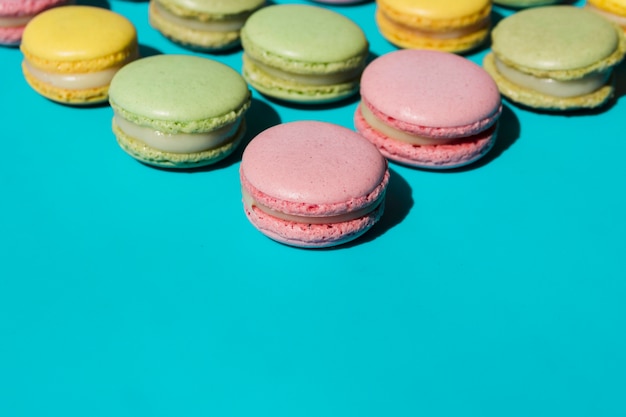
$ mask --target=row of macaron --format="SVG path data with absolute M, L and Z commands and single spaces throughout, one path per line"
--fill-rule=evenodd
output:
M 259 230 L 276 240 L 296 246 L 315 247 L 336 245 L 356 238 L 371 228 L 383 213 L 385 192 L 389 179 L 386 159 L 422 168 L 450 168 L 468 164 L 484 156 L 494 144 L 501 108 L 499 85 L 486 70 L 463 57 L 451 53 L 420 49 L 406 49 L 384 55 L 367 64 L 363 59 L 356 73 L 357 80 L 346 94 L 353 94 L 359 88 L 361 101 L 354 115 L 355 131 L 323 122 L 297 122 L 274 126 L 255 137 L 245 148 L 240 168 L 244 206 L 249 219 Z M 292 77 L 291 68 L 276 67 L 276 61 L 260 61 L 266 54 L 253 57 L 255 67 L 261 67 L 261 79 L 274 77 L 273 85 L 288 81 L 288 90 L 297 93 L 292 97 L 266 91 L 246 69 L 246 56 L 251 49 L 246 36 L 250 27 L 267 21 L 259 30 L 260 36 L 250 36 L 253 46 L 261 49 L 263 34 L 276 26 L 276 20 L 267 18 L 267 13 L 286 13 L 297 30 L 306 32 L 312 14 L 319 13 L 320 25 L 335 21 L 345 31 L 358 26 L 339 15 L 324 9 L 298 5 L 269 6 L 254 13 L 245 24 L 241 34 L 244 51 L 243 76 L 231 68 L 209 58 L 181 55 L 163 55 L 137 59 L 136 37 L 125 42 L 132 47 L 117 53 L 124 64 L 113 71 L 110 85 L 98 94 L 101 100 L 108 99 L 114 111 L 113 132 L 123 150 L 140 161 L 157 166 L 184 168 L 212 164 L 230 155 L 242 141 L 251 96 L 248 84 L 267 95 L 285 100 L 302 101 L 302 86 L 310 89 L 325 85 L 325 74 Z M 611 28 L 617 47 L 608 55 L 623 54 L 623 35 L 608 21 L 580 8 L 563 6 L 541 9 L 544 19 L 570 21 L 583 28 L 578 18 L 595 22 L 588 30 L 596 34 L 599 26 Z M 28 26 L 22 48 L 25 56 L 24 73 L 30 85 L 43 95 L 56 101 L 75 103 L 76 89 L 59 88 L 67 95 L 50 96 L 51 89 L 36 83 L 50 83 L 49 74 L 37 79 L 42 66 L 28 59 L 32 42 Z M 82 21 L 83 29 L 94 26 L 84 14 L 67 17 L 55 23 L 67 34 L 68 26 Z M 63 8 L 63 13 L 109 13 L 109 18 L 118 18 L 111 11 L 76 6 Z M 95 67 L 102 59 L 81 61 L 84 72 L 104 76 Z M 111 21 L 123 43 L 134 34 L 132 24 L 126 31 Z M 275 40 L 286 40 L 279 51 L 293 46 L 293 39 L 279 31 Z M 335 100 L 344 95 L 325 96 L 315 93 L 309 102 Z M 355 172 L 369 181 L 365 184 L 348 175 Z M 512 21 L 531 15 L 529 11 L 517 13 Z M 49 44 L 41 50 L 49 53 L 55 46 Z M 55 16 L 50 10 L 44 16 Z M 305 13 L 308 19 L 297 18 Z
M 376 0 L 377 7 L 375 17 L 377 25 L 382 35 L 392 43 L 403 48 L 435 49 L 458 53 L 470 50 L 483 43 L 489 34 L 492 4 L 520 9 L 562 3 L 564 0 L 468 0 L 462 2 L 451 0 L 430 1 L 426 0 Z M 205 0 L 151 0 L 149 10 L 152 25 L 169 38 L 184 45 L 211 51 L 232 47 L 239 43 L 239 30 L 245 21 L 252 13 L 266 5 L 266 0 L 233 0 L 227 1 Z M 56 6 L 72 4 L 75 0 L 3 0 L 0 4 L 0 44 L 7 45 L 19 44 L 24 28 L 28 21 L 41 12 Z M 626 28 L 626 2 L 622 0 L 587 0 L 584 6 Z M 361 3 L 365 0 L 310 0 L 311 3 L 345 5 Z
M 370 57 L 368 39 L 359 25 L 341 14 L 322 7 L 298 4 L 286 4 L 260 7 L 234 21 L 214 22 L 209 31 L 199 28 L 175 32 L 173 26 L 189 22 L 159 4 L 172 0 L 154 0 L 150 3 L 149 14 L 152 25 L 173 41 L 193 48 L 218 49 L 240 43 L 243 48 L 243 75 L 247 82 L 262 94 L 282 100 L 313 104 L 340 100 L 357 93 L 362 72 Z M 615 23 L 586 8 L 564 5 L 531 8 L 517 12 L 499 21 L 491 31 L 491 50 L 484 59 L 483 66 L 495 80 L 502 94 L 515 102 L 534 108 L 561 110 L 600 107 L 613 96 L 612 69 L 621 62 L 626 51 L 624 31 Z M 139 57 L 137 35 L 133 24 L 123 16 L 108 10 L 86 6 L 66 6 L 51 9 L 39 14 L 26 25 L 21 45 L 24 56 L 23 72 L 28 83 L 44 96 L 63 103 L 80 104 L 106 101 L 109 81 L 118 69 Z M 441 45 L 404 48 L 457 52 Z M 424 36 L 424 32 L 410 30 L 415 37 Z M 379 0 L 378 16 L 384 2 Z M 390 12 L 382 12 L 386 16 L 397 16 Z M 453 38 L 444 36 L 446 42 Z

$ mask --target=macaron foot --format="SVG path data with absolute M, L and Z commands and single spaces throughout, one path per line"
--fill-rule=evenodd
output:
M 217 148 L 191 153 L 178 153 L 162 151 L 148 146 L 144 143 L 129 136 L 120 129 L 114 121 L 112 124 L 112 129 L 119 145 L 124 151 L 134 158 L 148 165 L 165 168 L 187 169 L 201 167 L 213 164 L 222 160 L 231 155 L 241 142 L 246 130 L 245 120 L 242 120 L 240 127 L 232 140 Z

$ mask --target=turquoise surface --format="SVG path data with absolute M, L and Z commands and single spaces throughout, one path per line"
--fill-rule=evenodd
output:
M 140 164 L 120 150 L 111 131 L 112 110 L 107 106 L 78 108 L 55 104 L 35 94 L 21 77 L 19 49 L 1 48 L 2 162 L 0 169 L 0 417 L 312 416 L 623 417 L 626 413 L 626 176 L 624 122 L 626 111 L 626 68 L 618 68 L 617 103 L 599 111 L 557 114 L 528 111 L 505 101 L 500 140 L 488 157 L 473 166 L 449 172 L 423 171 L 393 164 L 386 213 L 381 223 L 355 243 L 329 250 L 299 250 L 270 241 L 248 223 L 242 210 L 238 173 L 241 151 L 216 167 L 184 173 L 156 169 Z M 308 119 L 328 121 L 351 128 L 356 99 L 325 106 L 295 106 L 269 100 L 256 93 L 248 115 L 249 137 L 276 123 Z M 241 50 L 215 55 L 188 51 L 168 41 L 147 25 L 147 2 L 112 0 L 90 2 L 124 14 L 137 25 L 143 55 L 174 53 L 210 56 L 240 71 Z M 347 6 L 326 6 L 355 20 L 366 31 L 375 57 L 396 49 L 377 33 L 373 18 L 374 2 Z M 487 49 L 467 55 L 479 63 Z M 512 12 L 497 7 L 496 20 Z

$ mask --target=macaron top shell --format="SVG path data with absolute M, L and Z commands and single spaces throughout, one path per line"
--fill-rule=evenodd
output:
M 224 15 L 224 16 L 248 12 L 256 9 L 262 6 L 266 2 L 263 0 L 158 0 L 158 2 L 169 9 L 177 11 L 182 15 L 191 12 L 215 15 Z
M 603 61 L 612 55 L 619 48 L 620 38 L 615 26 L 600 16 L 582 8 L 562 5 L 536 8 L 520 11 L 500 21 L 492 33 L 492 49 L 498 58 L 513 67 L 550 71 L 571 70 L 588 67 Z
M 245 52 L 258 60 L 277 67 L 289 66 L 291 70 L 301 69 L 311 71 L 318 65 L 321 72 L 335 71 L 339 69 L 359 66 L 367 54 L 369 45 L 361 28 L 351 20 L 340 14 L 318 6 L 298 5 L 275 5 L 263 8 L 251 15 L 242 29 L 242 40 Z
M 470 16 L 490 6 L 489 0 L 465 0 L 461 1 L 453 0 L 382 0 L 385 6 L 392 8 L 399 13 L 415 16 L 420 16 L 423 18 L 432 20 L 443 19 L 456 19 L 461 17 Z
M 49 65 L 60 72 L 64 71 L 63 65 L 53 64 L 60 61 L 65 62 L 87 61 L 84 65 L 85 72 L 99 68 L 105 68 L 125 59 L 136 50 L 136 31 L 134 25 L 122 15 L 102 8 L 87 6 L 65 6 L 48 10 L 38 15 L 29 22 L 23 34 L 21 49 L 30 60 L 43 67 Z
M 165 132 L 188 132 L 209 131 L 237 120 L 249 106 L 250 92 L 241 75 L 231 68 L 221 63 L 207 58 L 184 55 L 167 54 L 140 59 L 125 66 L 114 76 L 109 91 L 110 100 L 112 107 L 130 121 L 143 126 L 150 126 Z
M 423 50 L 399 50 L 382 56 L 371 62 L 364 71 L 361 81 L 361 94 L 364 104 L 380 119 L 405 131 L 432 137 L 447 137 L 468 136 L 479 132 L 494 124 L 501 110 L 501 98 L 496 84 L 486 71 L 466 58 L 446 52 Z
M 254 197 L 273 207 L 282 202 L 286 203 L 281 211 L 293 214 L 314 216 L 327 215 L 356 210 L 371 204 L 381 197 L 384 190 L 382 184 L 387 172 L 387 163 L 376 147 L 352 130 L 337 125 L 314 121 L 300 121 L 277 125 L 262 132 L 249 143 L 244 152 L 241 165 L 242 177 L 255 190 Z

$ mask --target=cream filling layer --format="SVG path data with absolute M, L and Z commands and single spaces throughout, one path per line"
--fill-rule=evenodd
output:
M 615 14 L 598 8 L 586 2 L 585 7 L 592 11 L 617 24 L 621 26 L 626 28 L 626 16 L 619 16 Z
M 285 80 L 300 84 L 311 85 L 317 85 L 321 86 L 339 84 L 352 80 L 358 77 L 362 70 L 362 68 L 357 68 L 350 70 L 336 73 L 326 74 L 298 74 L 285 71 L 267 65 L 253 58 L 249 54 L 245 54 L 247 60 L 250 60 L 257 68 L 271 77 L 277 79 Z
M 42 82 L 53 86 L 59 88 L 78 90 L 97 88 L 109 85 L 114 75 L 121 67 L 121 65 L 94 72 L 82 73 L 74 73 L 70 74 L 49 72 L 36 67 L 25 59 L 24 63 L 31 75 Z
M 375 116 L 372 112 L 363 102 L 360 106 L 361 113 L 366 122 L 375 130 L 390 138 L 411 144 L 422 146 L 447 144 L 459 140 L 459 138 L 431 138 L 412 134 L 399 130 L 388 125 Z
M 8 28 L 25 26 L 34 16 L 32 15 L 27 15 L 23 16 L 5 17 L 0 17 L 0 28 Z
M 236 135 L 240 125 L 241 120 L 232 123 L 210 132 L 196 133 L 180 133 L 172 134 L 159 131 L 153 128 L 138 125 L 127 120 L 114 111 L 114 121 L 119 128 L 127 135 L 155 149 L 166 152 L 179 153 L 191 153 L 200 152 L 219 147 Z
M 384 193 L 372 204 L 359 210 L 339 215 L 314 217 L 293 215 L 274 210 L 264 205 L 257 202 L 246 190 L 242 188 L 242 198 L 245 205 L 251 207 L 255 207 L 267 214 L 286 221 L 308 224 L 328 224 L 346 222 L 360 218 L 374 211 L 380 204 L 384 197 Z
M 523 73 L 505 64 L 496 57 L 495 62 L 497 69 L 505 78 L 518 85 L 547 95 L 564 98 L 569 98 L 589 94 L 599 89 L 607 83 L 611 73 L 611 68 L 601 72 L 591 73 L 579 79 L 563 81 L 550 78 L 542 78 Z
M 232 32 L 240 30 L 246 21 L 245 16 L 240 18 L 224 21 L 202 21 L 197 19 L 180 17 L 174 14 L 162 6 L 157 2 L 153 2 L 154 6 L 163 19 L 174 25 L 179 26 L 198 31 L 213 32 Z

